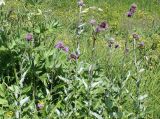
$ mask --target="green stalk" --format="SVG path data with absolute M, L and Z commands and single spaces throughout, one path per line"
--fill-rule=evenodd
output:
M 134 39 L 133 43 L 134 57 L 134 63 L 136 70 L 135 68 L 137 77 L 136 82 L 136 113 L 135 111 L 136 115 L 136 119 L 139 119 L 140 115 L 139 116 L 140 108 L 140 102 L 138 98 L 140 94 L 140 80 L 141 82 L 140 77 L 138 70 L 139 72 L 139 67 L 137 63 L 136 50 L 136 39 Z

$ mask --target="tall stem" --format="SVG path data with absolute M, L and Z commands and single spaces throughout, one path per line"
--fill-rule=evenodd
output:
M 92 50 L 92 54 L 91 58 L 93 59 L 91 59 L 93 63 L 94 59 L 95 48 L 96 42 L 96 37 L 93 32 L 93 38 L 92 36 L 93 42 Z
M 140 106 L 140 102 L 138 98 L 140 94 L 140 76 L 138 70 L 139 72 L 139 67 L 137 63 L 136 50 L 136 40 L 135 38 L 133 42 L 135 43 L 133 43 L 134 53 L 134 63 L 136 70 L 137 79 L 136 80 L 136 119 L 139 119 Z
M 78 53 L 80 49 L 80 39 L 81 27 L 82 17 L 81 19 L 82 10 L 82 6 L 79 6 L 79 11 L 78 20 L 77 33 L 77 45 L 76 43 L 77 47 L 76 45 L 77 48 Z

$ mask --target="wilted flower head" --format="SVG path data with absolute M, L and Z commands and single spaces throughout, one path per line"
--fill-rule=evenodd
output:
M 134 33 L 132 35 L 135 40 L 139 40 L 140 38 L 140 36 L 138 34 Z
M 134 2 L 131 6 L 130 10 L 133 14 L 136 10 L 137 6 Z
M 79 57 L 80 56 L 76 53 L 71 53 L 70 55 L 70 59 L 75 60 L 77 60 Z
M 98 33 L 102 31 L 107 29 L 108 28 L 108 24 L 106 22 L 102 22 L 96 27 L 95 32 Z
M 88 22 L 92 25 L 95 25 L 96 24 L 96 20 L 94 19 L 92 19 Z
M 116 44 L 115 47 L 115 49 L 119 48 L 119 44 Z
M 139 43 L 139 48 L 144 48 L 145 45 L 143 41 Z
M 26 36 L 26 40 L 29 41 L 31 41 L 33 39 L 33 35 L 30 33 L 29 32 Z
M 130 8 L 128 13 L 127 14 L 128 17 L 131 17 L 135 12 L 137 8 L 137 5 L 134 3 L 133 3 Z

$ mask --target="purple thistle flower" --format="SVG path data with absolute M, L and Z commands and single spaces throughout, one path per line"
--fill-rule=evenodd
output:
M 39 103 L 37 104 L 37 108 L 41 110 L 42 108 L 43 110 L 44 104 L 40 103 Z
M 100 23 L 97 27 L 96 26 L 95 32 L 98 33 L 102 31 L 107 29 L 108 28 L 108 24 L 105 22 Z
M 64 45 L 62 41 L 59 41 L 55 46 L 55 48 L 60 49 L 64 48 Z
M 128 13 L 127 14 L 128 17 L 131 17 L 135 12 L 137 8 L 137 5 L 134 3 L 133 3 L 130 8 Z
M 137 6 L 134 2 L 131 6 L 131 8 L 136 9 L 137 7 Z
M 130 8 L 130 10 L 129 10 L 132 14 L 135 13 L 136 9 L 134 8 Z
M 106 29 L 108 28 L 108 24 L 106 22 L 102 22 L 99 26 L 100 26 L 100 28 L 105 30 Z
M 69 48 L 64 46 L 64 43 L 61 41 L 59 41 L 55 46 L 55 48 L 60 49 L 61 49 L 66 52 L 70 51 L 69 50 Z
M 144 48 L 145 45 L 143 41 L 139 43 L 139 48 Z
M 95 30 L 96 33 L 98 33 L 102 30 L 101 29 L 98 25 Z
M 133 13 L 129 11 L 127 14 L 128 17 L 132 17 Z
M 69 52 L 69 48 L 67 47 L 65 47 L 61 49 L 64 50 L 62 51 Z
M 30 33 L 29 32 L 26 36 L 26 40 L 29 41 L 31 41 L 33 39 L 33 35 Z

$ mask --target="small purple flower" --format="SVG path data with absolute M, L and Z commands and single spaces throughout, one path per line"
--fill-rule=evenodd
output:
M 60 49 L 64 48 L 64 45 L 62 41 L 59 41 L 55 46 L 55 48 Z
M 137 7 L 137 6 L 134 2 L 131 6 L 132 9 L 136 9 Z
M 26 36 L 26 40 L 29 41 L 31 41 L 33 39 L 33 35 L 30 33 L 29 32 Z
M 140 36 L 138 34 L 134 33 L 132 35 L 135 40 L 139 40 L 140 38 Z
M 99 26 L 100 26 L 100 28 L 105 30 L 106 29 L 108 28 L 108 24 L 106 22 L 102 22 Z
M 108 28 L 108 24 L 105 22 L 100 23 L 97 27 L 96 26 L 95 32 L 98 33 L 102 31 L 107 29 Z
M 96 33 L 98 33 L 102 30 L 101 29 L 98 25 L 95 30 Z
M 44 104 L 40 103 L 39 103 L 37 104 L 37 108 L 41 110 L 42 108 L 43 110 Z
M 128 13 L 127 14 L 128 17 L 131 17 L 135 12 L 137 8 L 137 5 L 134 3 L 133 3 L 130 8 Z
M 61 41 L 59 41 L 55 46 L 55 48 L 60 49 L 61 49 L 66 52 L 70 51 L 69 50 L 69 48 L 64 46 L 64 43 Z
M 61 49 L 64 50 L 62 51 L 69 52 L 69 48 L 67 47 L 65 47 Z
M 92 19 L 88 22 L 92 25 L 95 25 L 96 24 L 96 20 L 94 19 Z
M 129 11 L 127 14 L 128 17 L 132 17 L 133 13 Z
M 143 41 L 139 43 L 139 48 L 144 48 L 145 45 Z

